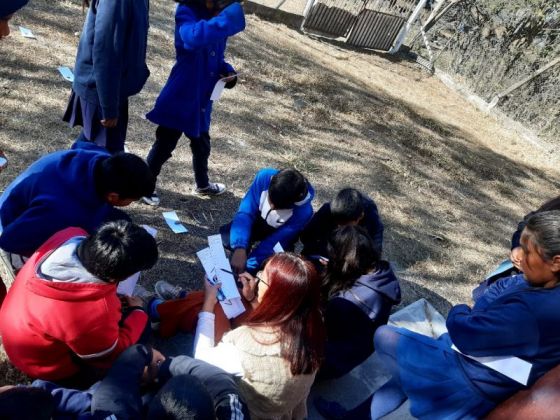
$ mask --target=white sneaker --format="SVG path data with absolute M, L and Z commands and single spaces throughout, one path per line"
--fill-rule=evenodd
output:
M 155 189 L 151 196 L 147 197 L 142 197 L 141 200 L 146 204 L 152 206 L 159 206 L 160 204 L 160 199 L 158 195 L 156 190 Z
M 208 187 L 202 188 L 197 188 L 193 191 L 196 195 L 207 196 L 216 196 L 220 195 L 226 191 L 226 187 L 224 184 L 218 183 L 209 183 Z
M 156 282 L 154 289 L 158 297 L 164 300 L 169 300 L 178 299 L 185 296 L 186 292 L 182 287 L 178 286 L 174 286 L 166 281 L 162 280 Z

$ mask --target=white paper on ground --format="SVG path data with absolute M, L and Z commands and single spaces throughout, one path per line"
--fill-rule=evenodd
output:
M 132 296 L 135 287 L 140 277 L 141 272 L 137 272 L 126 279 L 122 281 L 118 284 L 117 291 L 118 294 L 129 296 Z
M 531 370 L 532 364 L 520 358 L 512 356 L 506 356 L 476 357 L 462 353 L 453 343 L 452 349 L 463 355 L 480 363 L 491 369 L 496 371 L 523 385 L 527 385 Z
M 284 252 L 284 250 L 282 246 L 278 241 L 275 246 L 274 244 L 273 251 L 276 253 L 280 253 Z
M 73 82 L 74 80 L 74 75 L 71 69 L 67 67 L 63 66 L 59 67 L 58 66 L 58 70 L 63 77 L 65 79 L 70 82 Z
M 156 238 L 157 234 L 157 229 L 154 228 L 148 225 L 144 225 L 146 224 L 142 225 L 141 226 L 154 238 Z
M 240 298 L 235 298 L 220 302 L 220 303 L 228 319 L 233 318 L 241 314 L 246 310 Z
M 183 226 L 179 220 L 178 216 L 175 211 L 170 211 L 168 212 L 164 212 L 162 213 L 165 220 L 168 225 L 174 233 L 187 233 L 188 230 L 184 225 Z
M 221 289 L 227 299 L 239 298 L 240 296 L 233 274 L 231 274 L 232 270 L 229 261 L 226 256 L 222 241 L 221 234 L 208 236 L 208 240 L 209 246 L 216 271 L 215 274 L 218 280 L 221 284 Z
M 212 92 L 210 100 L 215 101 L 219 100 L 224 90 L 225 86 L 226 83 L 225 78 L 218 80 Z
M 36 39 L 36 37 L 32 32 L 30 29 L 20 26 L 19 27 L 20 32 L 23 37 L 32 39 Z

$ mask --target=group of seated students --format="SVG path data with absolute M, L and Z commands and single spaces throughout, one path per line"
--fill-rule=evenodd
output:
M 352 188 L 344 188 L 315 214 L 311 205 L 315 192 L 309 181 L 297 169 L 261 169 L 256 175 L 231 223 L 219 228 L 236 276 L 246 311 L 230 321 L 217 303 L 220 285 L 205 281 L 201 291 L 187 291 L 165 281 L 156 282 L 154 296 L 139 288 L 138 296 L 118 296 L 117 285 L 134 273 L 151 268 L 159 259 L 156 240 L 119 208 L 152 193 L 156 184 L 145 161 L 129 153 L 110 154 L 97 146 L 77 143 L 74 149 L 52 153 L 35 162 L 8 186 L 0 199 L 1 247 L 7 253 L 21 256 L 24 262 L 0 309 L 0 332 L 6 353 L 14 366 L 35 380 L 31 386 L 0 389 L 0 417 L 37 418 L 88 418 L 305 419 L 308 394 L 314 381 L 342 377 L 376 351 L 392 378 L 360 405 L 348 411 L 335 402 L 317 400 L 317 409 L 327 418 L 367 419 L 384 417 L 409 399 L 412 415 L 421 418 L 480 418 L 525 386 L 467 356 L 516 356 L 532 364 L 527 387 L 560 363 L 560 335 L 554 333 L 560 314 L 556 307 L 560 295 L 560 211 L 541 209 L 520 224 L 519 249 L 515 254 L 521 274 L 509 275 L 486 286 L 473 306 L 453 306 L 447 320 L 448 333 L 436 339 L 386 325 L 392 308 L 402 299 L 399 283 L 388 262 L 382 259 L 383 226 L 374 201 Z M 181 356 L 167 357 L 153 347 L 154 324 L 163 339 L 181 332 L 194 334 L 193 348 L 184 348 Z M 301 255 L 294 253 L 299 240 L 303 246 Z M 273 252 L 276 243 L 289 252 Z

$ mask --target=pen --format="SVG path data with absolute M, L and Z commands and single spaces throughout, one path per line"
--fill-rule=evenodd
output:
M 234 275 L 232 274 L 235 274 L 231 271 L 227 270 L 223 268 L 220 268 L 220 270 L 226 273 Z

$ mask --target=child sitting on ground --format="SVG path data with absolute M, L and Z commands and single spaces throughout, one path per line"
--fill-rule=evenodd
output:
M 238 274 L 247 271 L 254 274 L 260 268 L 263 261 L 274 253 L 273 247 L 279 242 L 285 251 L 292 249 L 298 236 L 313 214 L 311 203 L 315 193 L 313 188 L 299 171 L 292 169 L 286 169 L 280 170 L 267 168 L 259 171 L 245 196 L 241 202 L 239 209 L 232 222 L 220 228 L 224 246 L 232 250 L 231 265 L 234 272 Z M 261 242 L 251 251 L 252 246 L 257 240 Z
M 389 263 L 381 260 L 376 247 L 364 228 L 357 226 L 345 226 L 336 230 L 329 241 L 327 249 L 328 261 L 323 285 L 322 296 L 325 303 L 324 314 L 327 331 L 326 357 L 319 373 L 319 379 L 337 378 L 347 373 L 370 356 L 374 350 L 373 336 L 378 327 L 387 323 L 392 306 L 400 303 L 401 293 L 398 281 Z
M 108 368 L 113 360 L 125 349 L 139 340 L 147 324 L 147 316 L 142 307 L 143 302 L 138 297 L 125 297 L 128 308 L 123 318 L 121 303 L 116 293 L 118 283 L 139 271 L 149 269 L 156 263 L 158 256 L 157 246 L 153 237 L 141 227 L 126 221 L 108 222 L 100 227 L 96 233 L 88 237 L 84 230 L 77 228 L 68 228 L 57 233 L 41 246 L 26 263 L 17 276 L 0 311 L 0 332 L 5 350 L 11 362 L 19 369 L 33 378 L 82 384 L 97 379 L 99 371 Z
M 387 326 L 380 327 L 375 334 L 375 350 L 394 377 L 354 410 L 346 411 L 339 404 L 318 400 L 318 408 L 325 418 L 380 418 L 392 412 L 408 398 L 412 416 L 422 419 L 438 419 L 479 418 L 517 391 L 531 385 L 547 372 L 560 363 L 560 337 L 555 328 L 560 322 L 558 307 L 560 293 L 560 211 L 541 212 L 529 218 L 522 233 L 520 243 L 523 254 L 520 263 L 524 274 L 500 280 L 491 286 L 472 308 L 464 304 L 453 307 L 449 313 L 447 321 L 448 332 L 436 340 L 404 329 Z M 483 358 L 497 356 L 518 358 L 510 361 L 510 371 L 521 372 L 520 366 L 530 363 L 526 386 L 523 378 L 512 379 L 506 370 L 495 370 L 468 356 Z M 453 343 L 461 353 L 452 348 Z
M 302 255 L 314 260 L 325 258 L 327 254 L 327 244 L 330 237 L 337 227 L 349 225 L 359 225 L 366 229 L 377 249 L 380 256 L 382 251 L 383 233 L 384 227 L 381 221 L 375 202 L 355 189 L 351 188 L 344 188 L 338 193 L 332 202 L 324 204 L 314 215 L 301 234 L 300 239 L 303 245 Z

